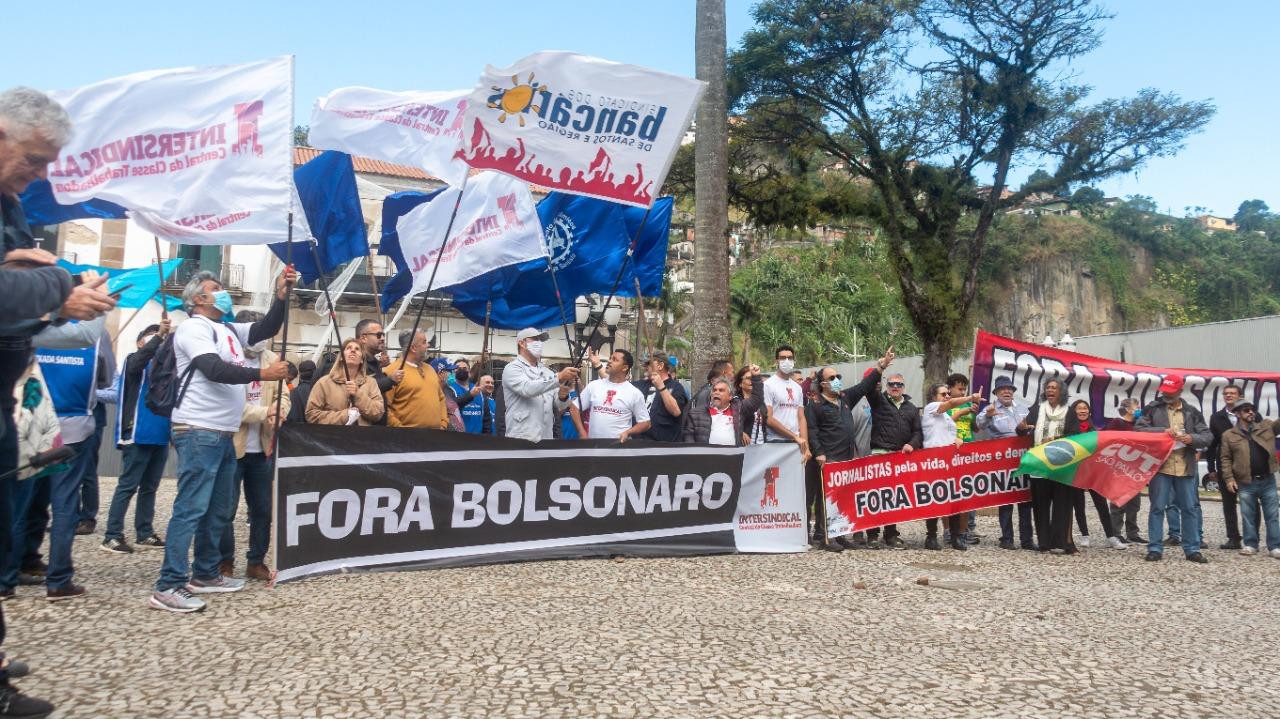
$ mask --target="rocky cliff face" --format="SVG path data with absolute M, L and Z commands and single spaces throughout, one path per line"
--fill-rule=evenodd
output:
M 975 311 L 976 324 L 984 329 L 1018 339 L 1032 337 L 1038 342 L 1050 333 L 1056 338 L 1066 331 L 1078 336 L 1108 333 L 1134 329 L 1169 326 L 1168 319 L 1163 314 L 1152 319 L 1125 317 L 1112 287 L 1095 273 L 1094 269 L 1077 257 L 1060 255 L 1038 262 L 1030 262 L 1013 271 L 1008 285 L 986 294 Z M 1144 249 L 1135 247 L 1128 250 L 1132 274 L 1128 279 L 1131 288 L 1141 288 L 1150 284 L 1153 268 L 1152 258 Z

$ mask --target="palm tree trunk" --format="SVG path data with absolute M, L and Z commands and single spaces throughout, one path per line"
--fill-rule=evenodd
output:
M 725 79 L 726 67 L 726 16 L 724 0 L 697 0 L 695 48 L 697 77 L 708 85 L 696 114 L 695 185 L 694 338 L 692 377 L 703 377 L 714 360 L 732 358 L 732 338 L 729 314 L 729 262 L 727 242 L 727 100 Z

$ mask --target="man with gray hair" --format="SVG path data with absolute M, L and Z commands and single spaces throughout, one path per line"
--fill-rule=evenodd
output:
M 285 320 L 288 295 L 298 275 L 287 267 L 277 279 L 275 299 L 264 318 L 254 323 L 229 323 L 224 320 L 232 309 L 232 298 L 213 273 L 201 272 L 194 275 L 183 290 L 182 302 L 191 319 L 180 324 L 174 336 L 176 394 L 172 414 L 172 442 L 178 457 L 178 486 L 171 519 L 167 529 L 164 562 L 149 603 L 151 607 L 184 614 L 205 609 L 205 602 L 192 594 L 235 592 L 243 588 L 245 581 L 220 575 L 219 566 L 222 559 L 220 544 L 228 519 L 234 512 L 233 493 L 237 466 L 234 436 L 241 426 L 246 397 L 245 385 L 258 381 L 271 382 L 286 379 L 289 370 L 283 359 L 262 367 L 247 366 L 245 348 L 274 337 Z M 194 563 L 188 557 L 194 543 Z
M 71 126 L 66 112 L 48 96 L 29 88 L 14 88 L 0 93 L 0 297 L 4 297 L 0 313 L 0 478 L 0 523 L 0 557 L 9 555 L 12 519 L 10 506 L 15 480 L 4 475 L 17 469 L 18 451 L 14 413 L 14 384 L 27 368 L 31 350 L 31 338 L 50 324 L 69 319 L 92 320 L 109 311 L 116 303 L 105 291 L 106 276 L 88 276 L 80 286 L 74 286 L 71 276 L 56 265 L 56 256 L 37 247 L 17 197 L 33 180 L 45 178 L 48 167 L 70 136 Z M 17 663 L 7 663 L 0 653 L 0 705 L 8 716 L 45 716 L 55 708 L 49 702 L 20 694 L 9 682 L 10 676 L 17 676 Z M 0 644 L 4 638 L 4 620 L 0 612 Z

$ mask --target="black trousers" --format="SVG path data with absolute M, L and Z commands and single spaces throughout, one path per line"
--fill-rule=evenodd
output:
M 0 403 L 0 411 L 3 415 L 3 425 L 0 429 L 4 434 L 0 437 L 0 476 L 17 468 L 18 452 L 17 433 L 13 418 L 13 403 Z M 14 486 L 17 480 L 13 475 L 0 480 L 0 557 L 9 557 L 12 541 L 12 502 Z M 4 657 L 3 647 L 6 631 L 2 603 L 0 603 L 0 663 Z M 0 684 L 7 683 L 7 672 L 0 668 Z M 11 382 L 7 388 L 8 396 L 12 397 L 13 387 Z
M 1074 504 L 1072 496 L 1073 488 L 1067 485 L 1044 478 L 1029 477 L 1032 496 L 1032 508 L 1038 544 L 1041 550 L 1060 549 L 1067 549 L 1070 543 L 1070 523 Z
M 960 513 L 947 516 L 943 518 L 947 521 L 948 530 L 951 534 L 953 540 L 963 539 L 967 531 L 967 513 Z M 928 535 L 936 537 L 938 532 L 939 518 L 930 518 L 926 520 L 926 530 Z
M 1137 494 L 1123 506 L 1110 505 L 1110 516 L 1113 527 L 1117 532 L 1123 524 L 1125 531 L 1125 537 L 1131 541 L 1141 535 L 1137 521 L 1137 515 L 1140 509 L 1141 499 L 1141 494 Z
M 1224 482 L 1220 480 L 1220 490 L 1222 508 L 1227 536 L 1230 541 L 1237 542 L 1241 541 L 1242 537 L 1239 525 L 1238 494 L 1227 489 Z
M 811 535 L 815 541 L 825 541 L 826 532 L 825 509 L 825 501 L 822 489 L 821 474 L 817 461 L 812 458 L 805 466 L 806 508 L 807 520 L 811 522 L 813 527 Z
M 1112 520 L 1109 506 L 1105 498 L 1094 490 L 1087 490 L 1087 494 L 1091 496 L 1096 511 L 1099 517 L 1106 537 L 1117 536 Z M 1075 517 L 1081 535 L 1089 535 L 1086 518 L 1085 501 L 1086 490 L 1072 488 L 1073 495 L 1072 499 Z

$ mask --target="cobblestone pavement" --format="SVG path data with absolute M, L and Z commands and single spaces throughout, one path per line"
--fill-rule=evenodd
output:
M 20 682 L 27 692 L 56 701 L 61 717 L 837 717 L 1276 717 L 1280 690 L 1267 671 L 1280 636 L 1280 561 L 1216 550 L 1224 535 L 1219 504 L 1206 503 L 1209 566 L 1194 565 L 1172 550 L 1161 563 L 1145 563 L 1137 546 L 1123 552 L 1094 546 L 1073 558 L 997 549 L 995 517 L 981 517 L 982 545 L 966 553 L 919 550 L 613 561 L 560 561 L 446 570 L 320 577 L 269 589 L 257 582 L 239 594 L 214 596 L 204 614 L 176 615 L 148 609 L 145 601 L 161 560 L 154 550 L 123 557 L 98 551 L 101 534 L 76 539 L 78 578 L 91 592 L 87 599 L 47 604 L 42 588 L 24 587 L 4 607 L 10 623 L 8 651 L 32 663 L 36 674 Z M 175 484 L 162 485 L 158 526 L 164 528 Z M 912 527 L 906 537 L 918 548 L 923 529 Z M 104 500 L 115 482 L 103 480 Z

